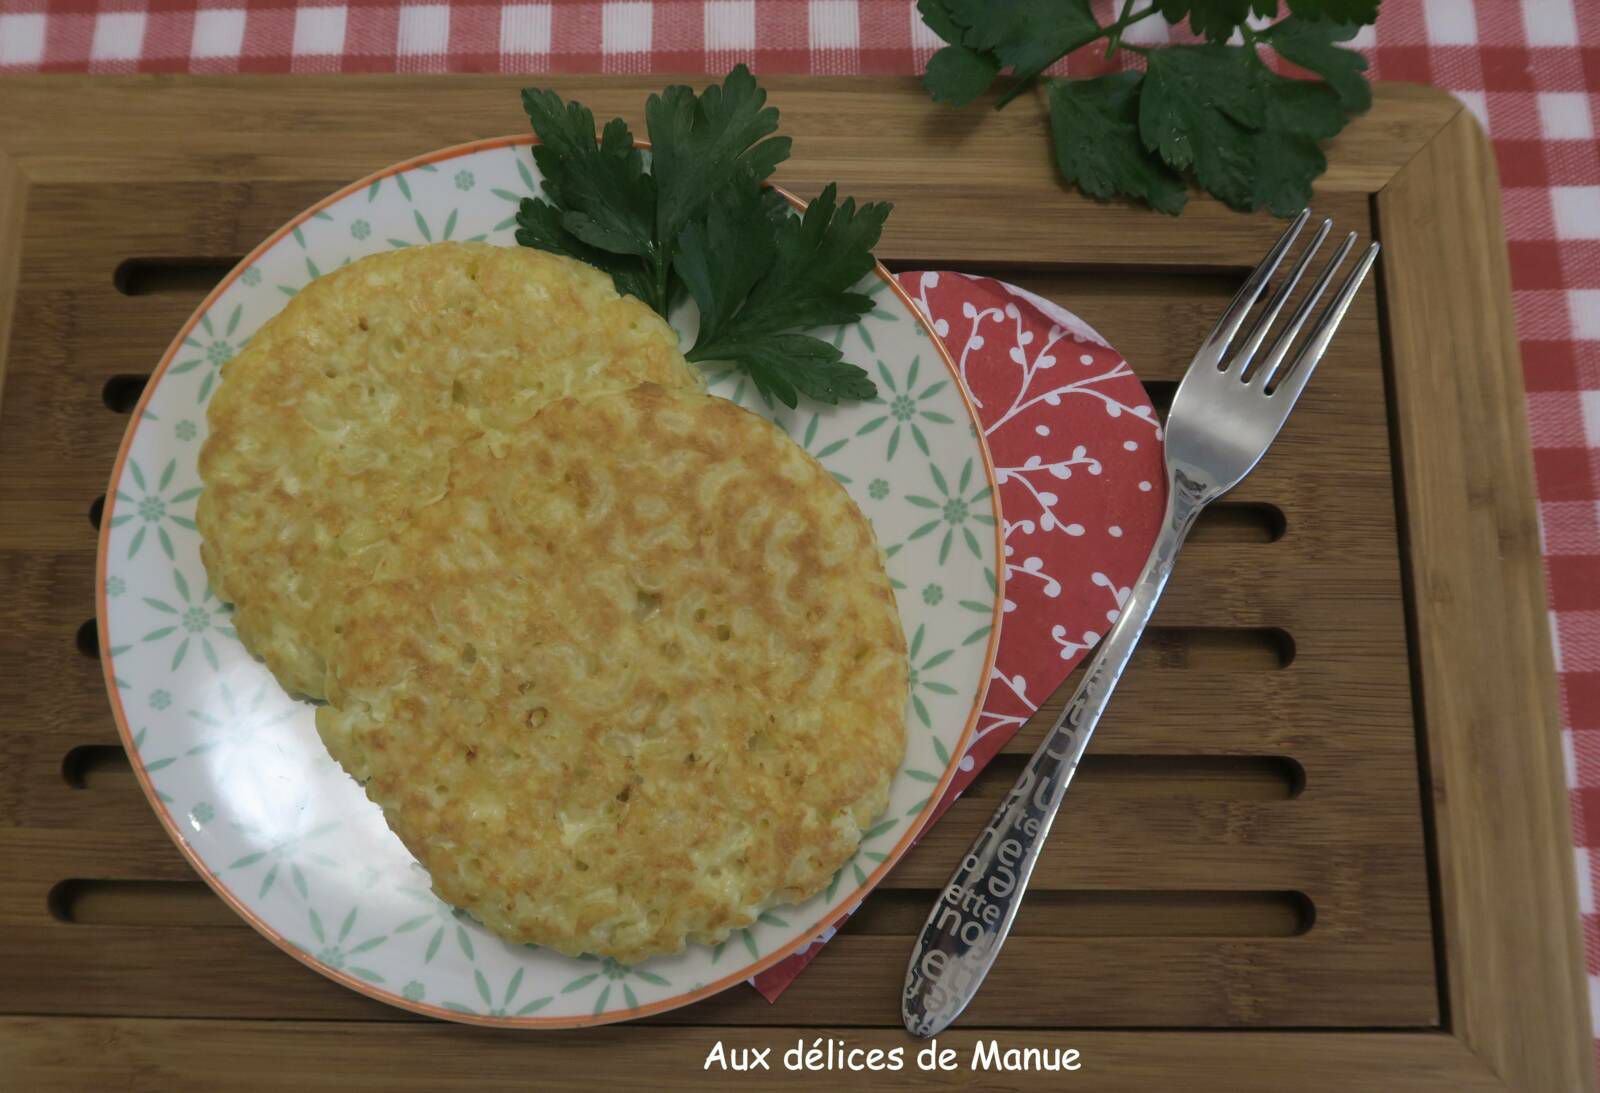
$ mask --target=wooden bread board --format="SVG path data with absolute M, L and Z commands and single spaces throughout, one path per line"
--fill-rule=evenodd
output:
M 1305 401 L 1260 469 L 1198 529 L 1042 858 L 1022 921 L 986 987 L 947 1042 L 1078 1047 L 1086 1088 L 1593 1089 L 1591 1046 L 1526 425 L 1492 158 L 1472 117 L 1442 93 L 1392 85 L 1331 147 L 1316 210 L 1385 243 L 1377 284 L 1359 296 Z M 356 995 L 292 962 L 238 920 L 197 880 L 152 816 L 120 751 L 94 653 L 94 522 L 129 408 L 172 334 L 221 274 L 280 222 L 341 184 L 412 153 L 523 128 L 515 78 L 9 79 L 0 124 L 0 939 L 0 1084 L 17 1088 L 285 1084 L 392 1089 L 566 1081 L 697 1087 L 712 1044 L 778 1047 L 828 1034 L 869 1046 L 905 1045 L 896 997 L 912 935 L 950 869 L 1038 739 L 1024 730 L 775 1006 L 742 988 L 640 1024 L 561 1034 L 504 1034 L 431 1023 Z M 847 193 L 896 202 L 880 255 L 895 268 L 958 268 L 999 275 L 1068 305 L 1123 351 L 1163 406 L 1202 335 L 1280 225 L 1196 199 L 1181 219 L 1086 200 L 1057 183 L 1039 104 L 951 113 L 904 79 L 772 79 L 769 84 L 797 150 L 776 181 L 807 196 L 836 179 Z M 557 89 L 634 123 L 661 77 L 560 78 Z M 781 1070 L 733 1082 L 744 1089 L 803 1080 Z

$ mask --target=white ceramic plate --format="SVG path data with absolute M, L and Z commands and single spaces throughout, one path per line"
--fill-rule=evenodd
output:
M 711 390 L 773 417 L 844 483 L 873 524 L 887 554 L 913 662 L 907 756 L 892 785 L 890 807 L 825 891 L 800 905 L 777 906 L 723 944 L 631 966 L 507 944 L 432 896 L 427 877 L 354 782 L 330 759 L 314 731 L 311 706 L 291 700 L 239 643 L 199 561 L 193 506 L 200 490 L 196 459 L 206 433 L 205 407 L 222 365 L 292 296 L 320 273 L 382 249 L 452 239 L 513 245 L 515 203 L 539 190 L 527 138 L 504 138 L 451 148 L 401 163 L 335 193 L 276 232 L 225 278 L 180 332 L 157 367 L 118 454 L 102 525 L 97 583 L 102 658 L 115 717 L 144 789 L 175 842 L 219 894 L 266 937 L 311 967 L 367 995 L 442 1018 L 521 1026 L 573 1026 L 625 1019 L 680 1006 L 747 978 L 809 942 L 862 899 L 918 834 L 965 751 L 993 664 L 1002 599 L 999 513 L 991 464 L 953 365 L 912 304 L 881 269 L 862 286 L 878 304 L 864 320 L 832 335 L 881 385 L 878 401 L 838 407 L 767 408 L 736 373 L 714 377 Z

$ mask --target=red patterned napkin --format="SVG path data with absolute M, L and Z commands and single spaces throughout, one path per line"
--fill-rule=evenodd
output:
M 1005 529 L 1006 601 L 996 664 L 975 735 L 934 815 L 934 822 L 1083 658 L 1114 619 L 1155 538 L 1165 501 L 1160 425 L 1142 385 L 1122 357 L 1093 330 L 1067 310 L 1022 289 L 990 278 L 932 271 L 902 273 L 897 279 L 928 316 L 951 353 L 979 412 L 996 470 Z M 770 1001 L 774 1001 L 830 939 L 843 917 L 810 945 L 749 980 Z

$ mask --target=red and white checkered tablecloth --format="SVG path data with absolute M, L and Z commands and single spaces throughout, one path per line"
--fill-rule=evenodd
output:
M 1600 0 L 1386 0 L 1378 27 L 1365 29 L 1354 43 L 1371 58 L 1373 78 L 1430 83 L 1456 93 L 1483 122 L 1497 151 L 1528 397 L 1562 705 L 1592 1008 L 1600 1014 L 1600 919 L 1595 910 L 1600 848 L 1600 146 L 1594 137 L 1600 106 Z M 409 3 L 387 0 L 0 0 L 0 72 L 722 72 L 741 61 L 761 73 L 902 74 L 918 72 L 939 43 L 920 23 L 913 0 L 633 0 L 589 3 Z M 1152 18 L 1126 35 L 1137 44 L 1167 39 L 1166 25 Z M 1098 59 L 1089 51 L 1067 60 L 1066 72 L 1093 72 Z M 1094 0 L 1104 19 L 1112 0 Z

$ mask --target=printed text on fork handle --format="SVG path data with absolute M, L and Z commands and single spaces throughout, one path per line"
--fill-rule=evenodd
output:
M 1144 570 L 1074 696 L 1029 761 L 1019 779 L 945 886 L 916 944 L 908 967 L 902 1008 L 906 1028 L 917 1036 L 934 1036 L 956 1018 L 977 991 L 1011 927 L 1024 892 L 1055 815 L 1095 727 L 1172 570 L 1176 555 L 1195 517 L 1208 499 L 1180 469 L 1170 484 L 1166 521 Z

